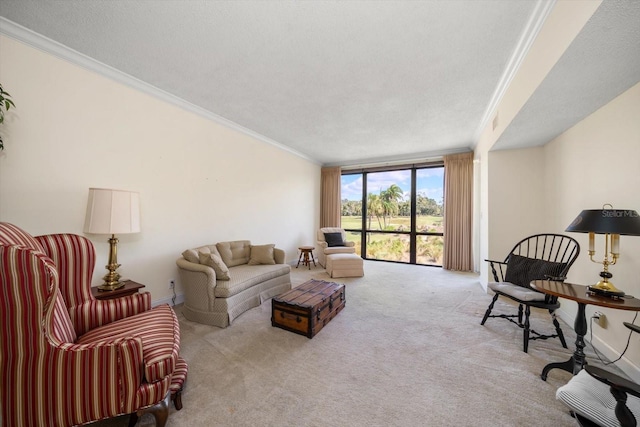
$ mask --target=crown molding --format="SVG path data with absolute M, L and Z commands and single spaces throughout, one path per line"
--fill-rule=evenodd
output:
M 474 151 L 468 147 L 454 149 L 419 153 L 409 156 L 396 156 L 381 158 L 377 158 L 363 159 L 356 161 L 345 163 L 336 162 L 323 164 L 323 167 L 340 167 L 344 170 L 359 169 L 377 167 L 391 167 L 412 164 L 426 163 L 430 162 L 443 160 L 446 155 L 456 154 Z
M 531 16 L 527 23 L 512 55 L 501 77 L 486 109 L 479 127 L 476 131 L 473 139 L 475 147 L 489 122 L 495 115 L 502 99 L 507 90 L 534 42 L 544 23 L 558 0 L 538 0 Z
M 287 146 L 191 103 L 181 98 L 147 83 L 106 64 L 98 61 L 69 47 L 0 16 L 0 33 L 44 52 L 52 55 L 117 82 L 171 104 L 209 120 L 239 132 L 262 142 L 269 144 L 315 164 L 320 165 L 318 161 Z

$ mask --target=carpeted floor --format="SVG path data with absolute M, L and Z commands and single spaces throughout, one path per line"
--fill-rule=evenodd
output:
M 438 268 L 365 261 L 365 277 L 333 280 L 346 284 L 346 308 L 313 339 L 272 327 L 270 301 L 241 315 L 230 327 L 223 329 L 187 321 L 176 307 L 181 323 L 181 353 L 190 364 L 189 376 L 183 395 L 184 408 L 180 411 L 171 410 L 168 426 L 552 426 L 557 427 L 577 425 L 563 405 L 555 399 L 555 390 L 569 380 L 571 374 L 555 369 L 545 383 L 539 377 L 546 363 L 567 360 L 574 347 L 575 333 L 563 323 L 569 349 L 562 348 L 558 339 L 531 341 L 528 355 L 522 352 L 522 330 L 502 319 L 489 319 L 483 327 L 480 321 L 491 297 L 483 292 L 476 275 L 446 271 Z M 296 286 L 311 278 L 331 280 L 320 266 L 308 270 L 292 268 L 292 284 Z M 532 329 L 547 331 L 552 327 L 547 312 L 535 311 L 532 315 Z M 127 425 L 127 416 L 94 424 L 101 427 Z M 148 415 L 139 420 L 138 426 L 154 426 L 154 419 Z M 498 301 L 496 309 L 515 307 Z

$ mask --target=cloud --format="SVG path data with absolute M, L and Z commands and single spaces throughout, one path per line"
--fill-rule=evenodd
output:
M 396 184 L 403 190 L 404 200 L 410 200 L 411 182 L 411 173 L 408 169 L 395 171 L 368 173 L 367 189 L 368 193 L 378 194 L 382 191 L 388 189 L 392 184 Z M 418 169 L 418 184 L 422 187 L 417 190 L 418 193 L 435 200 L 439 203 L 443 200 L 443 168 Z M 363 180 L 363 174 L 343 175 L 341 190 L 342 199 L 355 200 L 360 200 L 362 196 Z
M 360 175 L 355 179 L 351 176 L 347 175 L 342 177 L 341 196 L 342 199 L 355 200 L 362 200 L 362 175 Z
M 443 188 L 441 187 L 437 187 L 435 188 L 425 188 L 417 189 L 417 193 L 429 198 L 433 199 L 438 203 L 442 202 L 443 198 Z
M 367 189 L 369 193 L 379 194 L 380 192 L 389 188 L 393 184 L 397 185 L 405 192 L 410 191 L 411 179 L 411 174 L 409 170 L 402 170 L 398 171 L 394 171 L 374 173 L 368 174 Z

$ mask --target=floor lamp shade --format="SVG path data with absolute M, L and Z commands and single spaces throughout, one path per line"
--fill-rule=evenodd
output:
M 117 246 L 118 240 L 114 235 L 140 232 L 140 218 L 139 193 L 130 191 L 107 189 L 90 188 L 85 221 L 84 232 L 91 234 L 104 234 L 111 235 L 109 241 L 110 247 L 108 264 L 105 266 L 109 273 L 103 278 L 104 282 L 98 289 L 102 291 L 111 291 L 122 287 L 125 283 L 120 281 L 120 276 L 116 271 L 120 265 L 117 261 Z
M 90 188 L 85 221 L 84 232 L 92 234 L 124 234 L 140 232 L 140 218 L 139 193 L 121 190 Z

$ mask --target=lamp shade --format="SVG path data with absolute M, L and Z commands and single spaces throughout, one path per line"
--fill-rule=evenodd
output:
M 139 193 L 130 191 L 109 189 L 90 188 L 85 221 L 84 232 L 92 234 L 121 234 L 136 233 L 140 231 L 140 222 Z
M 612 234 L 640 236 L 640 215 L 634 210 L 610 209 L 597 209 L 595 210 L 583 210 L 565 230 L 569 232 L 581 232 L 585 233 L 592 232 L 596 234 Z

